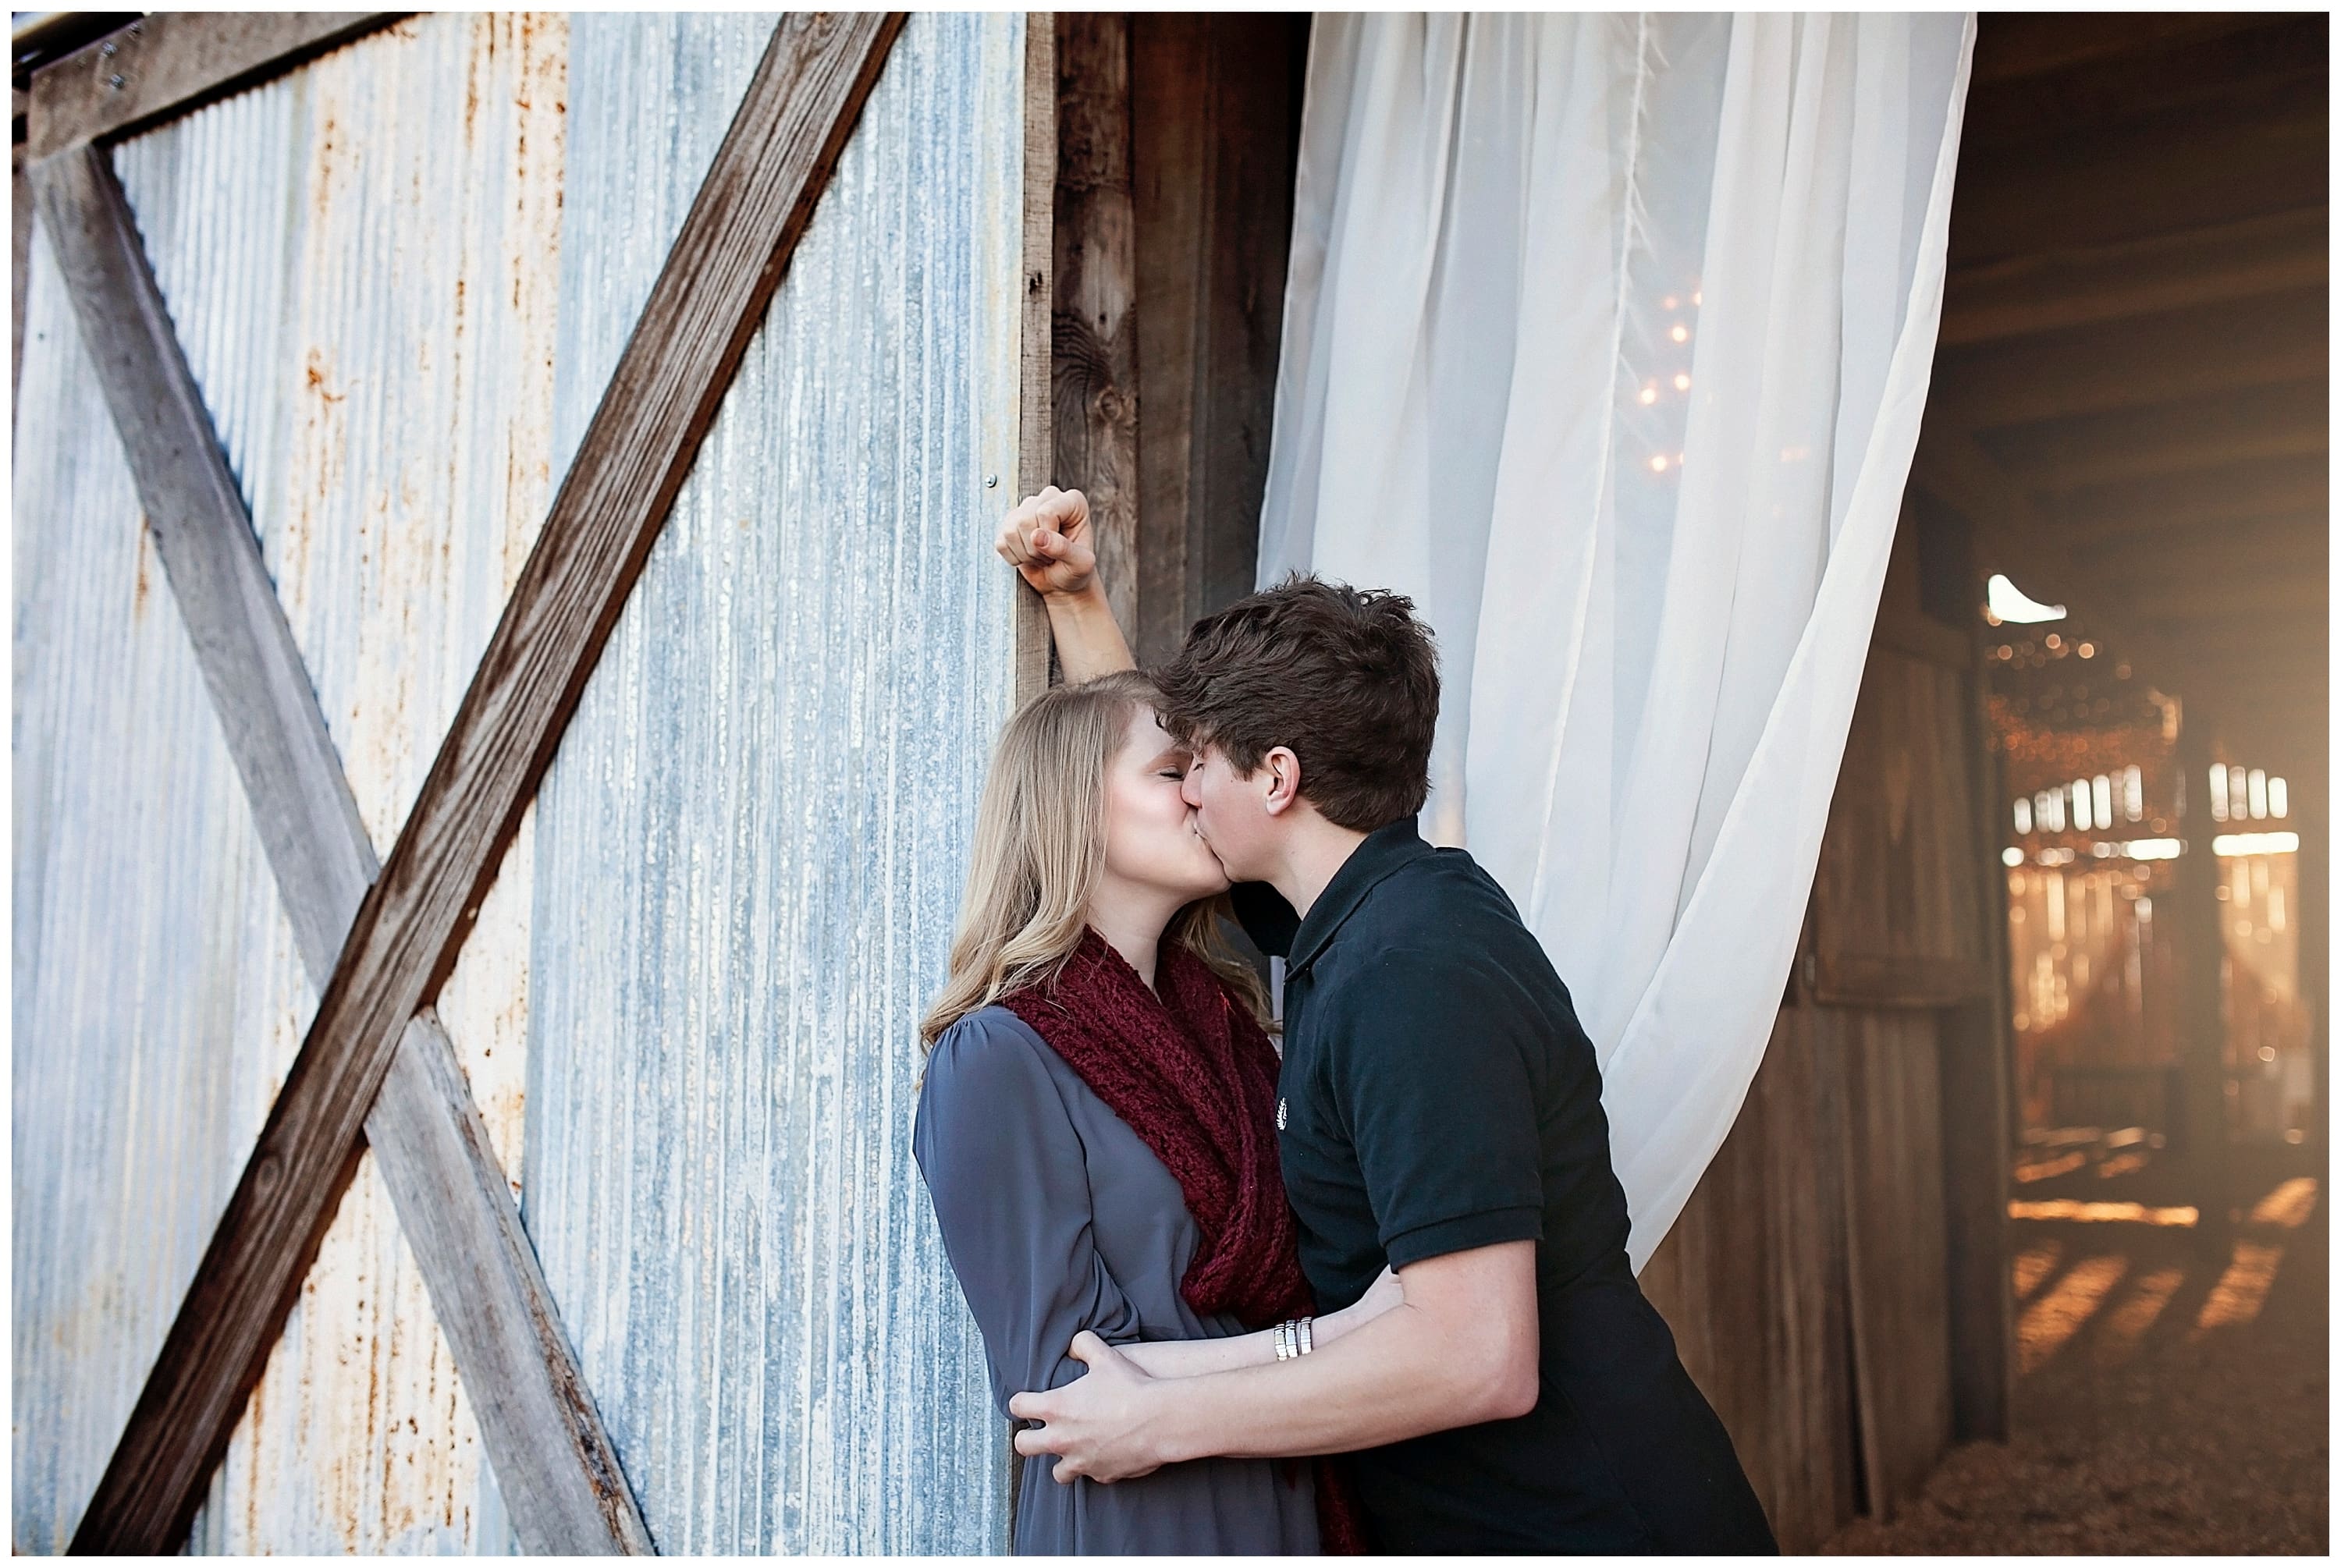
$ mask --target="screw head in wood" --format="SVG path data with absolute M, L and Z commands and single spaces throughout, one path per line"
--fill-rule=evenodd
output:
M 109 76 L 108 84 L 111 89 L 118 91 L 125 86 L 125 79 L 123 75 L 116 74 Z
M 983 480 L 984 488 L 992 489 L 997 487 L 999 481 L 997 474 L 986 474 Z

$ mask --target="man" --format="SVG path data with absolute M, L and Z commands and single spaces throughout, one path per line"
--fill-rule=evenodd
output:
M 1165 726 L 1194 751 L 1184 796 L 1231 879 L 1246 929 L 1286 963 L 1279 1149 L 1305 1271 L 1323 1311 L 1357 1300 L 1386 1265 L 1396 1270 L 1404 1303 L 1309 1355 L 1190 1377 L 1152 1379 L 1091 1334 L 1071 1347 L 1088 1373 L 1062 1388 L 1016 1395 L 1020 1453 L 1056 1456 L 1056 1478 L 1113 1481 L 1202 1455 L 1274 1456 L 1347 1453 L 1378 1546 L 1391 1551 L 1775 1551 L 1768 1526 L 1719 1422 L 1681 1367 L 1667 1326 L 1640 1294 L 1626 1260 L 1627 1206 L 1611 1168 L 1595 1054 L 1548 958 L 1496 883 L 1462 850 L 1432 849 L 1417 835 L 1439 698 L 1435 650 L 1405 599 L 1297 578 L 1200 620 L 1164 670 Z M 1046 600 L 1066 676 L 1078 680 L 1132 663 L 1096 581 L 1084 499 L 1051 487 L 1010 513 L 998 546 Z

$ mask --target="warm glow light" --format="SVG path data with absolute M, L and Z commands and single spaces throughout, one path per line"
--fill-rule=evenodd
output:
M 1679 323 L 1671 328 L 1669 334 L 1672 341 L 1678 344 L 1687 342 L 1689 336 L 1689 328 Z
M 1655 386 L 1646 386 L 1639 394 L 1639 402 L 1646 406 L 1655 404 L 1659 394 Z
M 2111 826 L 2113 819 L 2112 781 L 2108 776 L 2100 775 L 2091 779 L 2092 811 L 2096 825 L 2102 828 Z
M 2067 1221 L 2091 1223 L 2139 1223 L 2161 1226 L 2193 1226 L 2199 1221 L 2199 1210 L 2194 1206 L 2151 1207 L 2134 1202 L 2087 1202 L 2071 1199 L 2012 1200 L 2007 1207 L 2010 1218 L 2019 1219 Z
M 2043 1283 L 2063 1253 L 2063 1245 L 2056 1240 L 2024 1249 L 2013 1261 L 2013 1283 L 2015 1294 L 2019 1300 L 2027 1296 Z
M 2284 1254 L 2281 1246 L 2237 1241 L 2229 1265 L 2203 1305 L 2193 1336 L 2198 1338 L 2210 1330 L 2246 1324 L 2257 1317 Z
M 2173 838 L 2127 840 L 2107 846 L 2113 856 L 2141 861 L 2175 859 L 2184 852 L 2184 840 Z
M 2071 1172 L 2084 1165 L 2087 1157 L 2084 1153 L 2075 1150 L 2049 1159 L 2034 1163 L 2017 1165 L 2013 1171 L 2014 1178 L 2020 1183 L 2027 1183 L 2050 1178 Z
M 2263 769 L 2253 769 L 2247 775 L 2247 798 L 2250 816 L 2256 819 L 2264 819 L 2269 815 L 2266 789 L 2266 777 Z
M 2014 803 L 2015 831 L 2019 834 L 2027 834 L 2033 830 L 2032 803 L 2027 798 L 2017 798 Z
M 2061 620 L 2067 615 L 2066 607 L 2044 605 L 2026 595 L 2005 575 L 1994 574 L 1987 584 L 1987 600 L 1991 611 L 2000 621 L 2028 624 Z
M 2250 1216 L 2252 1223 L 2281 1226 L 2286 1228 L 2298 1228 L 2315 1209 L 2319 1184 L 2314 1177 L 2297 1177 L 2285 1181 L 2263 1198 L 2254 1208 Z
M 2268 815 L 2272 818 L 2282 819 L 2288 816 L 2288 787 L 2286 779 L 2280 776 L 2271 776 L 2267 781 Z
M 2227 770 L 2225 766 L 2215 764 L 2210 769 L 2208 799 L 2211 817 L 2215 820 L 2223 821 L 2228 819 L 2230 813 Z
M 1669 466 L 1669 460 L 1663 455 L 1655 455 L 1649 461 L 1649 466 L 1654 472 L 1663 473 Z
M 1674 387 L 1679 392 L 1687 392 L 1689 388 L 1691 382 L 1689 374 L 1679 372 L 1674 378 Z
M 2017 1325 L 2017 1335 L 2021 1355 L 2021 1370 L 2028 1374 L 2047 1362 L 2084 1326 L 2127 1270 L 2127 1258 L 2102 1255 L 2083 1260 L 2067 1272 L 2054 1288 L 2027 1307 Z
M 2021 848 L 2012 846 L 2003 850 L 2002 859 L 2004 865 L 2009 868 L 2017 868 L 2023 865 L 2025 858 L 2024 852 Z
M 2096 650 L 2093 643 L 2084 641 L 2078 645 L 2076 650 L 2078 656 L 2083 659 L 2093 659 Z
M 1663 308 L 1670 311 L 1678 308 L 1679 303 L 1678 298 L 1673 295 L 1665 296 L 1661 303 Z
M 1700 306 L 1703 297 L 1700 292 L 1695 291 L 1691 297 L 1691 302 L 1694 307 Z
M 2299 837 L 2295 831 L 2266 832 L 2221 835 L 2214 837 L 2212 847 L 2216 857 L 2235 857 L 2265 854 L 2278 854 L 2296 852 L 2299 847 Z

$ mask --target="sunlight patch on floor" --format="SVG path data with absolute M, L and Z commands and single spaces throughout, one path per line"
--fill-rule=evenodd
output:
M 2049 1241 L 2023 1249 L 2013 1261 L 2013 1284 L 2015 1295 L 2019 1301 L 2027 1297 L 2044 1282 L 2064 1253 L 2063 1243 Z
M 2297 1228 L 2307 1219 L 2316 1206 L 2319 1187 L 2318 1180 L 2312 1177 L 2298 1177 L 2284 1181 L 2256 1206 L 2250 1216 L 2253 1223 Z
M 2096 1358 L 2099 1365 L 2114 1365 L 2132 1356 L 2185 1281 L 2186 1274 L 2182 1268 L 2169 1267 L 2155 1270 L 2138 1280 L 2131 1291 L 2109 1313 L 2097 1340 Z
M 2045 1364 L 2089 1321 L 2128 1269 L 2128 1259 L 2117 1255 L 2097 1255 L 2076 1264 L 2053 1288 L 2026 1308 L 2017 1326 L 2021 1372 L 2028 1374 Z
M 2230 1264 L 2203 1305 L 2192 1337 L 2197 1338 L 2213 1330 L 2248 1324 L 2257 1317 L 2276 1273 L 2284 1247 L 2238 1240 Z

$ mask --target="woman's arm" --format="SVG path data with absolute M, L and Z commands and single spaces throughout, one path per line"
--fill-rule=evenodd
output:
M 1274 1329 L 1240 1335 L 1202 1339 L 1143 1341 L 1121 1347 L 1127 1357 L 1150 1377 L 1192 1377 L 1250 1366 L 1272 1365 L 1276 1360 Z M 1360 1299 L 1345 1309 L 1314 1318 L 1311 1329 L 1311 1344 L 1320 1349 L 1404 1302 L 1404 1293 L 1394 1273 L 1386 1268 Z
M 1050 486 L 1021 502 L 1004 518 L 995 549 L 1018 570 L 1026 583 L 1043 598 L 1060 661 L 1069 683 L 1136 667 L 1122 630 L 1117 624 L 1096 574 L 1096 557 L 1090 533 L 1088 502 L 1081 492 Z
M 1019 1387 L 1060 1387 L 1082 1371 L 1067 1352 L 1071 1341 L 1084 1329 L 1119 1345 L 1139 1339 L 1139 1315 L 1095 1249 L 1085 1151 L 1035 1043 L 1017 1026 L 979 1014 L 955 1023 L 937 1042 L 927 1064 L 911 1140 L 950 1262 L 983 1339 L 1001 1401 Z

